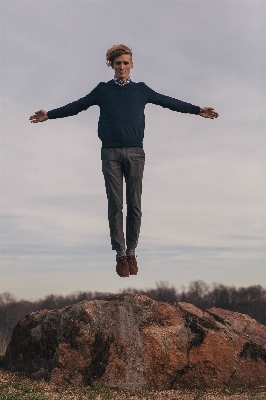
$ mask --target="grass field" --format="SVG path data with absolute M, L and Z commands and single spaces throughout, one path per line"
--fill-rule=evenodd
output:
M 232 390 L 224 389 L 217 389 L 213 391 L 195 390 L 187 390 L 149 391 L 130 392 L 110 389 L 98 384 L 94 389 L 87 387 L 59 386 L 43 381 L 33 381 L 18 374 L 7 372 L 0 368 L 0 399 L 3 400 L 91 400 L 181 400 L 251 400 L 266 400 L 266 386 L 256 389 L 246 389 L 240 388 Z

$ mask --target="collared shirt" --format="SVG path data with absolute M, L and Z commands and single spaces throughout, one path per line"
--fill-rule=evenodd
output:
M 121 86 L 123 86 L 131 82 L 131 80 L 130 76 L 124 81 L 121 80 L 115 76 L 114 77 L 113 79 L 115 83 Z

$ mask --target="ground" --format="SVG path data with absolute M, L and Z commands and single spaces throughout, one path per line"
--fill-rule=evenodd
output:
M 58 386 L 44 381 L 32 381 L 19 374 L 7 372 L 0 368 L 0 400 L 92 400 L 230 400 L 266 400 L 266 386 L 255 389 L 247 389 L 239 388 L 234 390 L 222 389 L 210 390 L 206 391 L 200 390 L 178 390 L 159 391 L 141 391 L 137 393 L 113 390 L 107 388 L 99 385 L 92 389 L 88 387 Z

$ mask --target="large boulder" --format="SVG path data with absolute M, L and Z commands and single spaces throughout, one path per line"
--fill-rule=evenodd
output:
M 110 387 L 133 390 L 142 388 L 162 390 L 189 387 L 205 388 L 220 386 L 237 386 L 252 387 L 266 384 L 266 326 L 262 325 L 247 315 L 216 308 L 201 310 L 188 303 L 177 303 L 173 305 L 152 300 L 146 296 L 128 293 L 103 300 L 84 301 L 75 305 L 52 311 L 45 310 L 28 315 L 15 326 L 4 360 L 4 367 L 9 370 L 25 372 L 34 378 L 44 378 L 56 383 L 86 384 L 91 385 L 99 382 Z

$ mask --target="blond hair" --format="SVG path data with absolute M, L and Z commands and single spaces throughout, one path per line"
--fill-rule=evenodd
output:
M 130 48 L 123 44 L 118 44 L 120 45 L 114 45 L 109 49 L 107 50 L 106 57 L 106 64 L 109 66 L 113 66 L 114 61 L 115 59 L 123 54 L 130 54 L 132 57 L 132 52 Z

